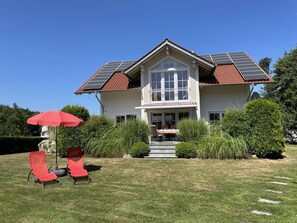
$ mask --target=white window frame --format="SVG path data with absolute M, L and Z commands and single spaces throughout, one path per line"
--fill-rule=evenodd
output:
M 167 56 L 160 61 L 151 66 L 148 70 L 149 76 L 149 82 L 150 86 L 149 95 L 149 99 L 151 103 L 155 103 L 174 102 L 178 102 L 176 101 L 185 102 L 190 101 L 190 66 L 182 62 L 177 59 L 170 56 Z M 184 100 L 179 100 L 178 97 L 178 90 L 179 92 L 178 83 L 178 71 L 186 71 L 187 73 L 187 86 L 188 98 Z M 165 78 L 164 73 L 166 72 L 174 72 L 174 100 L 165 100 Z M 156 73 L 158 72 L 162 73 L 161 74 L 161 100 L 159 101 L 153 101 L 152 98 L 152 73 Z M 166 60 L 167 59 L 171 59 L 176 61 L 180 63 L 186 67 L 187 68 L 179 69 L 174 68 L 162 69 L 152 70 L 156 65 L 160 64 Z
M 179 118 L 179 113 L 189 113 L 189 117 L 191 120 L 192 115 L 192 111 L 191 109 L 187 110 L 189 109 L 181 110 L 183 109 L 178 109 L 176 110 L 153 110 L 149 112 L 149 120 L 148 120 L 151 125 L 152 123 L 152 115 L 157 113 L 162 114 L 162 127 L 165 126 L 165 114 L 168 113 L 175 113 L 175 121 L 176 123 L 175 124 L 177 129 L 178 122 L 180 121 Z
M 138 117 L 136 113 L 116 113 L 118 114 L 114 114 L 114 120 L 115 124 L 119 124 L 121 123 L 117 123 L 116 120 L 118 116 L 125 116 L 125 121 L 124 122 L 128 121 L 127 120 L 127 116 L 130 115 L 136 116 L 136 120 Z

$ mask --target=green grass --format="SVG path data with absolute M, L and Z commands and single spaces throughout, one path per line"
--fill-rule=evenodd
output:
M 39 185 L 26 180 L 29 165 L 27 153 L 0 156 L 0 216 L 1 222 L 151 222 L 287 222 L 297 222 L 297 184 L 296 180 L 297 166 L 297 146 L 287 146 L 285 154 L 287 158 L 280 160 L 266 160 L 262 159 L 254 160 L 203 160 L 199 159 L 161 160 L 126 159 L 106 159 L 84 158 L 87 164 L 101 166 L 100 170 L 90 172 L 93 181 L 89 184 L 82 182 L 78 185 L 73 186 L 66 177 L 61 178 L 62 186 L 58 187 L 51 185 L 44 189 Z M 287 186 L 269 184 L 270 181 L 276 181 L 272 176 L 284 176 L 292 178 Z M 279 205 L 262 204 L 257 202 L 259 197 L 282 201 Z M 273 216 L 256 216 L 251 214 L 251 210 L 270 211 Z M 268 193 L 266 189 L 283 190 L 284 194 L 279 195 Z M 54 154 L 47 157 L 48 165 L 54 165 Z M 66 159 L 59 159 L 61 168 L 65 166 Z

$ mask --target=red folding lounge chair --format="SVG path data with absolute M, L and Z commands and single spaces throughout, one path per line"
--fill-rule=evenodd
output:
M 78 148 L 71 148 L 67 149 L 67 164 L 68 172 L 73 180 L 73 184 L 75 184 L 77 179 L 86 178 L 87 178 L 89 182 L 91 182 L 91 178 L 90 178 L 88 173 L 86 169 L 84 169 L 84 166 L 82 158 L 82 151 L 80 147 L 76 147 Z
M 40 182 L 45 188 L 45 182 L 55 181 L 61 183 L 57 176 L 53 173 L 49 173 L 49 170 L 46 163 L 46 156 L 44 151 L 38 151 L 34 152 L 30 152 L 29 154 L 30 168 L 31 169 L 28 175 L 27 181 L 28 179 L 28 182 L 31 175 L 33 178 L 33 183 Z

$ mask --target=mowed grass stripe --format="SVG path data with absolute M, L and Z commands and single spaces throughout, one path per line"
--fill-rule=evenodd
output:
M 82 183 L 74 186 L 68 181 L 68 177 L 61 178 L 63 185 L 59 187 L 51 186 L 45 189 L 31 182 L 27 183 L 27 177 L 29 166 L 27 153 L 0 156 L 0 200 L 1 210 L 0 214 L 1 222 L 155 222 L 267 222 L 267 216 L 261 216 L 250 214 L 254 210 L 261 210 L 273 213 L 269 218 L 269 222 L 296 222 L 296 199 L 297 193 L 295 179 L 297 155 L 297 146 L 287 146 L 285 154 L 286 158 L 281 160 L 203 160 L 199 159 L 155 160 L 133 159 L 97 159 L 84 157 L 84 161 L 90 165 L 101 166 L 100 170 L 89 172 L 93 182 L 89 184 Z M 285 176 L 291 178 L 291 183 L 286 186 L 270 184 L 271 176 Z M 258 197 L 281 201 L 281 205 L 268 205 L 257 202 Z M 285 190 L 285 194 L 280 195 L 269 193 L 266 189 L 279 190 Z M 49 155 L 46 160 L 49 166 L 55 163 L 55 155 Z M 59 159 L 59 166 L 66 167 L 66 159 Z

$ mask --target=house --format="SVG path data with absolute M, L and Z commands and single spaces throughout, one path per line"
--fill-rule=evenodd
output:
M 225 111 L 230 108 L 237 108 L 241 109 L 251 96 L 252 90 L 251 85 L 268 83 L 273 81 L 253 60 L 246 52 L 235 52 L 203 55 L 199 55 L 180 46 L 170 40 L 166 39 L 136 61 L 128 61 L 110 62 L 105 64 L 78 89 L 75 94 L 95 93 L 101 105 L 102 114 L 114 119 L 117 124 L 133 118 L 137 118 L 145 121 L 150 124 L 156 125 L 157 129 L 175 129 L 178 121 L 184 118 L 190 118 L 197 119 L 202 118 L 208 121 L 220 120 L 223 116 Z M 99 100 L 98 93 L 101 96 Z

